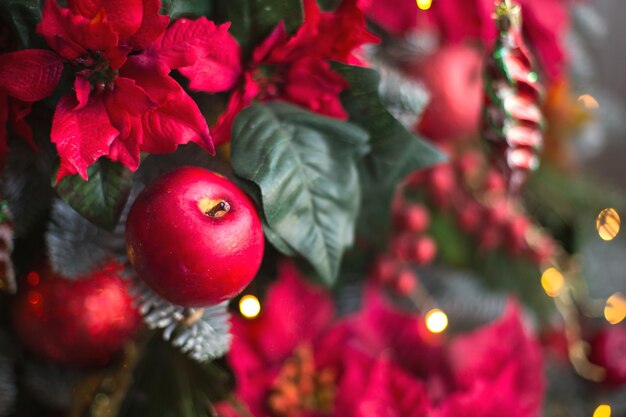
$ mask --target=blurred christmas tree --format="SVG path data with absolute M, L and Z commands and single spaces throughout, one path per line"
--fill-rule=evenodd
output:
M 2 265 L 0 276 L 0 416 L 136 417 L 465 416 L 626 416 L 626 285 L 619 214 L 626 208 L 626 197 L 578 174 L 576 145 L 595 126 L 607 127 L 599 117 L 589 46 L 601 42 L 602 21 L 588 3 L 559 0 L 381 0 L 122 0 L 4 0 L 0 5 L 0 156 L 2 160 L 0 229 Z

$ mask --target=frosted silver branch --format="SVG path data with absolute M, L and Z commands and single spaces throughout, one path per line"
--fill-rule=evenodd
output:
M 142 315 L 147 326 L 152 329 L 163 329 L 163 338 L 197 361 L 202 362 L 223 356 L 229 349 L 232 337 L 230 333 L 230 315 L 227 309 L 227 302 L 199 309 L 187 308 L 172 304 L 161 297 L 141 282 L 137 281 L 133 285 L 131 292 L 136 296 L 139 310 Z M 198 317 L 194 317 L 197 313 Z

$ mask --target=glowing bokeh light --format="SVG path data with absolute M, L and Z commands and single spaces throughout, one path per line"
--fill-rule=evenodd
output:
M 616 237 L 619 232 L 620 228 L 621 221 L 619 216 L 616 210 L 612 208 L 608 208 L 601 211 L 598 216 L 596 220 L 596 227 L 599 235 L 604 241 L 609 241 Z
M 446 314 L 440 309 L 434 308 L 427 312 L 425 318 L 426 326 L 429 331 L 433 333 L 441 333 L 447 328 L 448 324 L 448 318 Z
M 420 10 L 429 10 L 432 4 L 432 0 L 416 0 L 417 6 Z
M 578 97 L 578 101 L 582 103 L 587 109 L 595 109 L 599 108 L 599 104 L 597 100 L 591 95 L 587 94 L 583 94 Z
M 560 294 L 564 287 L 565 283 L 564 277 L 558 269 L 551 267 L 544 271 L 541 277 L 541 283 L 544 290 L 548 296 L 552 297 L 556 297 Z
M 239 303 L 239 308 L 242 315 L 247 318 L 251 319 L 256 317 L 259 315 L 261 308 L 260 302 L 259 302 L 258 298 L 253 295 L 246 295 L 242 297 Z
M 612 324 L 617 324 L 623 321 L 626 317 L 626 300 L 621 293 L 615 293 L 608 298 L 605 305 L 604 312 L 604 316 L 607 321 Z
M 610 417 L 611 415 L 611 408 L 609 405 L 605 404 L 600 404 L 595 410 L 593 414 L 593 417 Z

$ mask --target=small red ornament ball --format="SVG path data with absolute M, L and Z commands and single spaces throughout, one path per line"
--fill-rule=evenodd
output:
M 480 125 L 480 120 L 483 96 L 483 83 L 482 74 L 483 58 L 480 52 L 471 46 L 463 45 L 452 45 L 443 47 L 431 55 L 410 65 L 407 71 L 416 78 L 424 83 L 431 95 L 430 101 L 423 114 L 417 126 L 418 130 L 429 138 L 439 143 L 447 143 L 456 141 L 476 134 Z
M 131 208 L 126 225 L 126 239 L 128 256 L 139 277 L 157 293 L 170 302 L 184 307 L 198 307 L 210 305 L 232 298 L 242 291 L 257 273 L 263 257 L 264 240 L 261 222 L 252 202 L 234 183 L 216 173 L 197 167 L 183 167 L 166 174 L 150 184 L 139 195 Z
M 33 352 L 61 364 L 71 366 L 95 366 L 106 365 L 109 361 L 123 346 L 134 333 L 140 322 L 140 317 L 132 305 L 132 299 L 127 290 L 127 283 L 118 276 L 122 265 L 111 264 L 86 276 L 70 280 L 47 271 L 28 273 L 25 287 L 19 292 L 14 304 L 12 314 L 13 326 L 23 344 Z

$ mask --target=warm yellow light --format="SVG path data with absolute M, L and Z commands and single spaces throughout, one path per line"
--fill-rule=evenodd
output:
M 429 10 L 432 4 L 432 0 L 416 0 L 418 8 L 421 10 Z
M 588 94 L 583 94 L 578 97 L 578 101 L 582 103 L 587 109 L 596 109 L 600 106 L 599 105 L 598 101 L 592 96 Z
M 563 276 L 560 271 L 552 267 L 545 270 L 542 275 L 541 279 L 541 283 L 544 290 L 548 296 L 552 297 L 556 297 L 560 294 L 563 289 L 565 284 L 565 280 Z
M 600 404 L 596 409 L 593 414 L 593 417 L 610 417 L 611 415 L 611 408 L 609 405 L 605 404 Z
M 242 297 L 239 303 L 239 308 L 242 315 L 247 318 L 251 319 L 257 317 L 260 312 L 261 308 L 260 302 L 259 302 L 258 298 L 253 295 L 246 295 Z
M 617 324 L 623 321 L 626 317 L 626 300 L 623 295 L 619 293 L 615 293 L 608 298 L 605 305 L 604 312 L 604 316 L 607 321 L 612 324 Z
M 429 331 L 433 333 L 441 333 L 447 328 L 448 324 L 448 319 L 446 314 L 442 310 L 435 308 L 428 311 L 425 317 L 426 326 Z
M 608 208 L 601 211 L 597 218 L 596 223 L 597 230 L 600 236 L 603 240 L 607 241 L 611 240 L 616 237 L 619 232 L 620 228 L 621 221 L 619 216 L 616 210 L 612 208 Z

